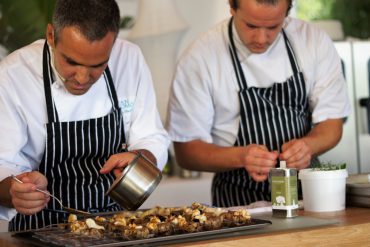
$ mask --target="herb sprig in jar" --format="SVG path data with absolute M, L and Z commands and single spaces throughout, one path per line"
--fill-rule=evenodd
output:
M 316 164 L 311 168 L 315 171 L 326 171 L 337 170 L 346 169 L 346 163 L 332 164 L 334 163 L 319 163 L 321 164 Z

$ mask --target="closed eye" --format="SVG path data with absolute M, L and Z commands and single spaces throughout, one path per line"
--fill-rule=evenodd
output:
M 249 23 L 247 23 L 246 26 L 251 29 L 261 28 L 263 27 L 259 27 Z M 280 25 L 273 25 L 275 26 L 265 27 L 263 28 L 267 28 L 269 30 L 274 30 L 280 27 L 278 26 Z
M 66 62 L 72 66 L 86 66 L 84 65 L 83 65 L 67 57 L 65 57 Z M 105 65 L 108 61 L 104 61 L 104 62 L 94 65 L 87 66 L 87 67 L 94 68 L 99 68 Z
M 274 26 L 268 27 L 266 28 L 270 30 L 274 30 L 280 27 L 279 26 L 279 25 Z
M 246 25 L 247 27 L 252 29 L 257 28 L 259 28 L 257 26 L 247 23 Z
M 65 59 L 67 63 L 73 66 L 76 66 L 81 65 L 71 59 L 67 58 Z

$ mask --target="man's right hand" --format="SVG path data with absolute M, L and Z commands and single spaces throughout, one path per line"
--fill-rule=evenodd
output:
M 17 178 L 23 182 L 23 184 L 16 181 L 11 181 L 10 189 L 11 201 L 14 207 L 19 213 L 27 215 L 31 215 L 36 213 L 44 209 L 50 199 L 50 197 L 36 190 L 37 188 L 43 190 L 47 190 L 47 181 L 46 177 L 42 174 L 36 171 L 32 171 L 18 175 Z
M 277 151 L 269 151 L 265 145 L 250 144 L 246 147 L 240 147 L 244 149 L 242 153 L 242 163 L 249 174 L 256 182 L 261 182 L 268 179 L 269 174 L 270 170 L 276 166 L 277 162 L 278 155 L 279 155 Z

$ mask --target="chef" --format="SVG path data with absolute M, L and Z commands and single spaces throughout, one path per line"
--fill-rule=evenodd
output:
M 287 16 L 292 5 L 292 0 L 229 0 L 232 17 L 222 22 L 204 34 L 189 47 L 181 57 L 177 67 L 173 83 L 166 126 L 174 145 L 177 161 L 184 168 L 201 171 L 215 172 L 212 187 L 212 198 L 214 206 L 230 206 L 243 205 L 262 200 L 270 201 L 270 186 L 268 180 L 269 171 L 278 165 L 278 160 L 286 160 L 287 167 L 299 169 L 308 167 L 319 155 L 332 148 L 339 142 L 342 134 L 343 119 L 351 112 L 346 85 L 341 68 L 340 59 L 329 37 L 322 31 L 305 22 Z
M 135 153 L 141 152 L 153 161 L 161 170 L 166 162 L 169 138 L 161 123 L 157 109 L 150 72 L 138 47 L 130 42 L 116 39 L 119 29 L 120 12 L 117 3 L 113 0 L 58 0 L 56 4 L 52 24 L 47 24 L 46 39 L 37 41 L 12 53 L 0 62 L 0 219 L 10 220 L 10 231 L 39 228 L 64 221 L 67 215 L 58 203 L 35 189 L 47 190 L 61 200 L 64 206 L 92 212 L 121 210 L 120 206 L 104 195 L 116 177 L 120 175 L 123 168 L 135 157 Z M 16 175 L 24 184 L 18 183 L 11 179 L 10 175 Z

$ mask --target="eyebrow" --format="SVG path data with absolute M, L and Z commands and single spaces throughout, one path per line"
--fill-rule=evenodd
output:
M 62 55 L 66 61 L 68 63 L 72 65 L 81 66 L 90 67 L 95 68 L 100 67 L 107 63 L 109 59 L 106 60 L 98 64 L 90 65 L 85 65 L 77 62 L 71 58 L 63 54 Z

